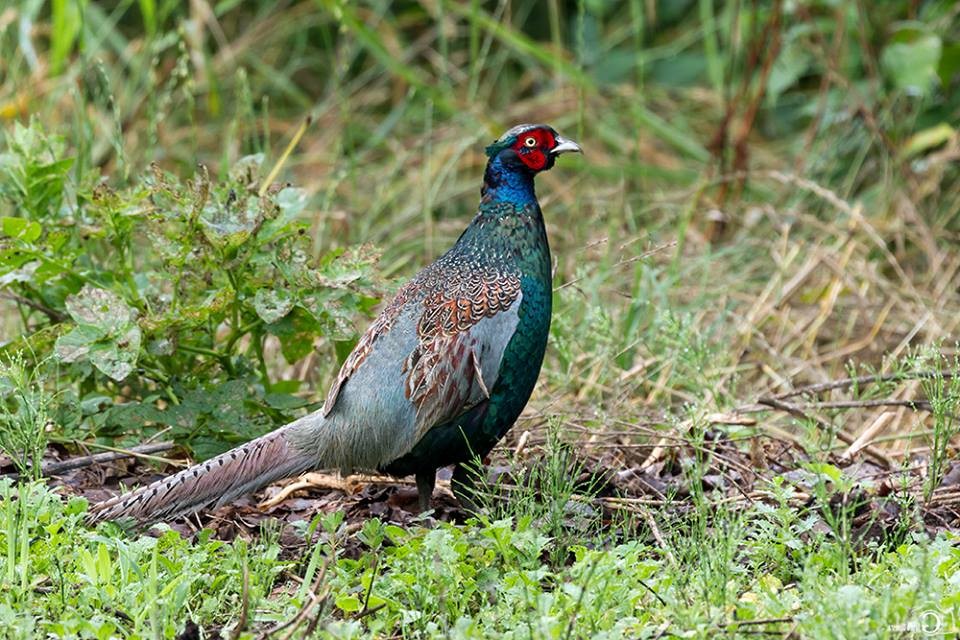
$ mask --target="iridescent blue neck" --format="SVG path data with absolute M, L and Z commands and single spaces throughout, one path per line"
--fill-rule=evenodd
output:
M 518 205 L 532 204 L 536 202 L 533 173 L 517 160 L 505 162 L 501 154 L 490 159 L 487 165 L 484 178 L 484 184 L 481 192 L 482 202 L 507 202 Z

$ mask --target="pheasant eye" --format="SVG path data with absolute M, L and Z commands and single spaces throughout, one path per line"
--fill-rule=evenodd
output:
M 524 143 L 526 147 L 533 147 L 537 146 L 538 143 L 536 138 L 532 136 L 525 138 Z

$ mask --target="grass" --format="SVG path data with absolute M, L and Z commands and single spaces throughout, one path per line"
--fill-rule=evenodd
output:
M 298 638 L 319 619 L 316 635 L 335 638 L 392 635 L 474 637 L 643 637 L 665 632 L 681 637 L 744 636 L 759 632 L 806 637 L 899 637 L 925 625 L 956 626 L 959 611 L 951 580 L 957 565 L 953 536 L 912 540 L 866 557 L 851 558 L 841 544 L 797 520 L 791 507 L 769 507 L 747 514 L 715 512 L 710 519 L 674 529 L 661 550 L 639 540 L 592 549 L 590 544 L 573 544 L 569 561 L 558 565 L 544 560 L 552 540 L 528 518 L 475 521 L 462 526 L 441 523 L 432 528 L 406 529 L 372 520 L 348 535 L 340 517 L 313 523 L 321 538 L 294 558 L 286 557 L 275 536 L 229 544 L 201 535 L 191 543 L 172 530 L 153 537 L 126 537 L 110 524 L 93 531 L 82 525 L 83 501 L 65 501 L 39 484 L 22 484 L 16 500 L 4 500 L 2 545 L 7 569 L 3 584 L 5 602 L 0 616 L 9 637 L 30 638 L 42 633 L 71 637 L 173 637 L 188 619 L 233 638 L 241 621 L 265 632 L 295 618 L 298 611 L 314 603 L 297 624 L 275 632 L 278 638 L 295 627 Z
M 27 479 L 38 480 L 41 475 L 41 464 L 47 443 L 48 427 L 52 420 L 51 408 L 55 402 L 29 362 L 21 356 L 15 356 L 0 365 L 0 379 L 7 401 L 0 410 L 0 451 L 9 456 L 21 476 Z
M 48 440 L 59 454 L 77 454 L 86 444 L 126 447 L 153 437 L 172 438 L 201 458 L 298 416 L 319 399 L 378 298 L 454 242 L 476 204 L 485 143 L 516 121 L 546 121 L 583 145 L 584 158 L 567 158 L 537 182 L 556 262 L 555 313 L 547 358 L 534 399 L 494 459 L 512 469 L 484 516 L 458 525 L 350 521 L 334 511 L 290 530 L 264 526 L 248 541 L 162 531 L 156 536 L 81 525 L 85 504 L 67 489 L 6 480 L 0 500 L 0 624 L 11 637 L 178 637 L 192 621 L 208 637 L 430 637 L 902 637 L 958 629 L 955 491 L 949 479 L 956 442 L 958 291 L 957 71 L 957 13 L 951 2 L 892 3 L 532 2 L 431 2 L 95 3 L 59 0 L 0 8 L 0 332 L 7 384 L 0 386 L 5 451 L 32 459 Z M 610 495 L 618 474 L 666 480 L 661 496 Z M 752 469 L 758 478 L 741 497 L 729 477 Z M 260 192 L 273 166 L 293 188 Z M 795 389 L 859 375 L 874 377 L 801 394 Z M 866 462 L 880 466 L 880 480 L 857 475 Z M 899 510 L 884 521 L 889 495 Z

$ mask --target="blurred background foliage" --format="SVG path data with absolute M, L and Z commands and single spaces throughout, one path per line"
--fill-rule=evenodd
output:
M 843 369 L 849 358 L 881 367 L 884 354 L 954 336 L 960 196 L 957 169 L 960 104 L 960 5 L 950 1 L 731 0 L 347 1 L 6 0 L 0 7 L 0 334 L 4 357 L 22 353 L 48 371 L 55 440 L 141 440 L 157 433 L 189 443 L 204 457 L 292 418 L 316 401 L 379 298 L 453 242 L 475 208 L 487 141 L 519 121 L 544 121 L 583 144 L 585 157 L 563 162 L 538 183 L 557 262 L 557 307 L 552 344 L 534 413 L 582 406 L 594 426 L 691 404 L 722 405 L 795 376 L 820 379 Z

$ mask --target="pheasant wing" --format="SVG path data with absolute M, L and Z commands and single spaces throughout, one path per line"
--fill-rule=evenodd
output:
M 503 351 L 516 326 L 518 315 L 514 309 L 480 320 L 467 330 L 451 334 L 439 334 L 421 341 L 404 363 L 406 396 L 416 407 L 415 437 L 418 441 L 429 428 L 448 422 L 488 398 L 496 380 Z
M 407 305 L 422 305 L 416 328 L 417 337 L 413 351 L 403 355 L 404 395 L 416 407 L 414 442 L 432 427 L 449 421 L 486 399 L 496 381 L 503 353 L 517 326 L 522 295 L 519 276 L 501 271 L 480 269 L 475 265 L 444 265 L 442 259 L 400 290 L 364 335 L 344 364 L 325 402 L 324 416 L 331 412 L 344 385 L 362 364 L 384 334 L 392 329 L 401 329 L 395 323 Z

